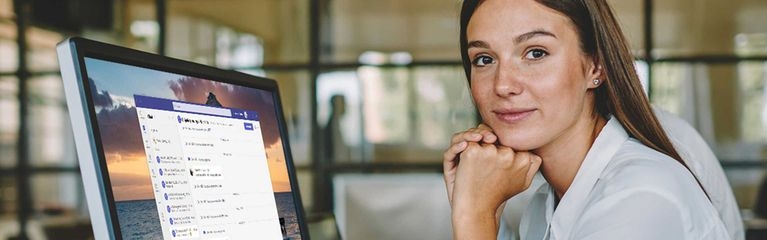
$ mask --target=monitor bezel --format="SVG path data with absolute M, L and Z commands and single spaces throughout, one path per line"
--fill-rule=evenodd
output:
M 276 81 L 232 70 L 225 70 L 205 65 L 87 39 L 79 37 L 70 37 L 57 44 L 57 50 L 67 103 L 69 110 L 81 172 L 95 239 L 122 239 L 115 203 L 108 172 L 105 155 L 101 143 L 100 131 L 98 127 L 94 101 L 85 64 L 86 57 L 188 76 L 268 91 L 272 93 L 276 116 L 289 179 L 300 233 L 302 239 L 309 239 L 309 231 L 304 220 L 305 215 L 290 147 L 280 93 Z

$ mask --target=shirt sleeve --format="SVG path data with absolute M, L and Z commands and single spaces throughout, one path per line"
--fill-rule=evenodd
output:
M 611 239 L 633 239 L 676 240 L 685 239 L 685 217 L 677 204 L 669 199 L 655 192 L 639 190 L 626 193 L 618 193 L 589 204 L 573 230 L 572 239 L 606 240 Z

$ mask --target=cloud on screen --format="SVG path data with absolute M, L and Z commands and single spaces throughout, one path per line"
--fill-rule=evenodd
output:
M 113 105 L 113 101 L 108 91 L 99 91 L 97 87 L 96 86 L 95 82 L 92 78 L 88 78 L 90 87 L 93 97 L 93 99 L 95 106 L 104 107 L 110 107 Z
M 140 131 L 138 119 L 136 113 L 136 108 L 132 106 L 119 105 L 112 108 L 104 108 L 97 114 L 99 129 L 104 151 L 107 154 L 132 155 L 144 155 L 144 148 Z M 118 161 L 122 158 L 108 158 L 107 161 Z
M 223 107 L 258 111 L 262 133 L 267 147 L 279 141 L 279 130 L 277 127 L 276 115 L 273 108 L 274 102 L 270 93 L 266 91 L 236 86 L 193 77 L 187 77 L 174 81 L 169 82 L 170 88 L 179 100 L 193 103 L 204 104 L 206 103 L 209 92 L 214 93 Z

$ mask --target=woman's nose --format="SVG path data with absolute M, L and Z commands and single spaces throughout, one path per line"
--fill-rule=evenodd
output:
M 506 64 L 500 64 L 496 70 L 494 82 L 494 88 L 497 95 L 505 97 L 508 96 L 521 94 L 523 91 L 523 87 L 520 80 L 520 75 L 518 70 L 513 66 Z

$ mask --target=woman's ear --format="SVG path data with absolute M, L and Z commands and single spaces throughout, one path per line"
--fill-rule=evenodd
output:
M 590 61 L 590 64 L 588 64 L 588 68 L 587 79 L 590 81 L 587 81 L 587 89 L 593 89 L 598 87 L 603 84 L 604 81 L 606 81 L 606 74 L 604 74 L 604 70 L 601 64 L 598 60 L 594 59 L 594 60 Z

